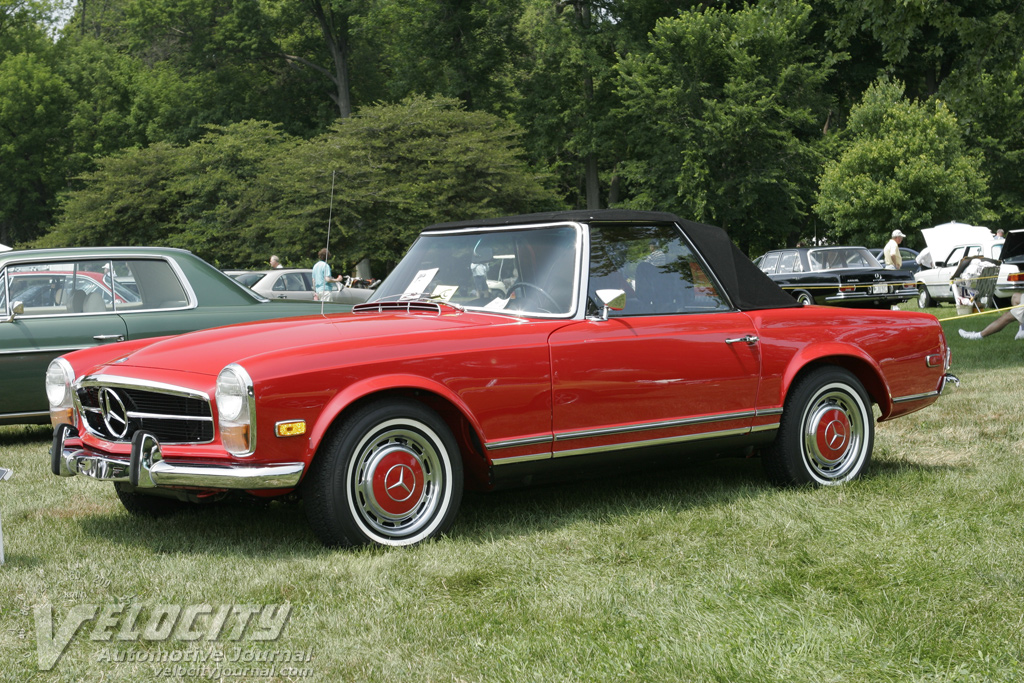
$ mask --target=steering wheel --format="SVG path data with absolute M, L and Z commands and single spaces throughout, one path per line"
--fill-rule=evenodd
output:
M 515 289 L 522 288 L 525 297 L 527 291 L 531 291 L 539 293 L 551 306 L 551 310 L 540 309 L 545 312 L 552 313 L 560 308 L 559 304 L 544 290 L 538 286 L 529 282 L 523 281 L 518 281 L 508 289 L 507 294 L 510 298 Z

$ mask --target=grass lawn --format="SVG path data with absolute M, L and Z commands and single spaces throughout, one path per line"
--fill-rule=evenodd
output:
M 49 429 L 0 427 L 0 464 L 15 469 L 14 479 L 0 485 L 0 508 L 8 562 L 0 570 L 0 681 L 276 680 L 356 681 L 652 681 L 734 682 L 761 681 L 1012 681 L 1024 678 L 1024 342 L 1013 341 L 1014 326 L 979 343 L 961 340 L 956 328 L 981 329 L 992 315 L 943 323 L 963 387 L 950 389 L 932 408 L 877 427 L 874 461 L 868 476 L 850 486 L 782 491 L 766 484 L 756 458 L 697 462 L 669 472 L 487 495 L 468 495 L 451 537 L 408 550 L 325 550 L 313 539 L 299 505 L 209 507 L 160 521 L 128 517 L 109 487 L 81 477 L 59 480 L 48 473 Z M 241 632 L 243 606 L 290 606 L 289 619 L 276 633 L 261 611 Z M 75 632 L 73 617 L 96 614 Z M 955 313 L 946 305 L 930 311 L 942 317 Z

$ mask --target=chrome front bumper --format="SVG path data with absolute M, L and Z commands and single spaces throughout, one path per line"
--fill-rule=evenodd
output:
M 168 463 L 163 458 L 159 441 L 149 432 L 137 432 L 133 439 L 130 459 L 126 460 L 97 455 L 78 448 L 66 446 L 67 441 L 78 436 L 77 431 L 69 425 L 63 424 L 56 427 L 51 448 L 51 470 L 56 476 L 68 477 L 80 474 L 102 481 L 126 482 L 137 488 L 176 487 L 191 487 L 221 489 L 241 489 L 245 490 L 291 488 L 296 487 L 304 471 L 304 463 L 289 463 L 259 466 L 233 465 L 188 465 Z

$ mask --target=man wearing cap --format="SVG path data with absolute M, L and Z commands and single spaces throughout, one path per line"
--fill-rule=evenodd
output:
M 905 236 L 898 228 L 892 232 L 890 241 L 885 245 L 883 250 L 884 264 L 886 269 L 900 269 L 902 265 L 902 258 L 899 247 Z

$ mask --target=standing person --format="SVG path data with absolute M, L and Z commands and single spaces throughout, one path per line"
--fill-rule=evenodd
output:
M 902 257 L 899 247 L 905 236 L 898 228 L 891 233 L 891 238 L 883 249 L 884 265 L 886 269 L 900 269 L 902 265 Z
M 277 255 L 271 255 L 269 262 L 271 269 L 278 269 L 283 268 Z
M 316 300 L 323 302 L 330 302 L 333 288 L 329 283 L 338 282 L 343 278 L 331 276 L 331 269 L 327 261 L 330 255 L 327 248 L 322 248 L 318 254 L 319 260 L 314 266 L 312 270 L 313 283 L 316 296 Z

